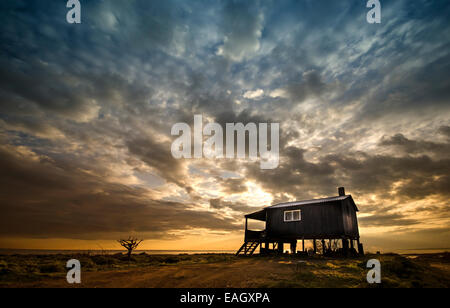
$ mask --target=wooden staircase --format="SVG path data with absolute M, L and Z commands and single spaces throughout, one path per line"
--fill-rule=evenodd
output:
M 260 244 L 260 242 L 258 241 L 246 241 L 240 248 L 237 252 L 236 255 L 237 256 L 241 254 L 250 256 L 253 255 L 253 254 Z

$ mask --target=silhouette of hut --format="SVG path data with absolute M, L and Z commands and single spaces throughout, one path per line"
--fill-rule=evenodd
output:
M 244 243 L 236 254 L 252 255 L 259 246 L 261 254 L 273 252 L 283 253 L 284 244 L 290 244 L 291 253 L 297 253 L 297 241 L 302 240 L 302 252 L 305 252 L 305 240 L 313 240 L 313 252 L 317 253 L 317 240 L 321 240 L 322 251 L 325 255 L 328 240 L 328 248 L 333 240 L 342 241 L 342 250 L 345 254 L 351 251 L 356 251 L 354 247 L 356 242 L 359 254 L 365 254 L 360 239 L 356 212 L 359 211 L 351 195 L 346 195 L 344 187 L 340 187 L 338 190 L 339 196 L 320 199 L 282 203 L 267 207 L 257 212 L 245 215 L 245 236 Z M 248 219 L 265 222 L 265 230 L 261 231 L 248 230 Z

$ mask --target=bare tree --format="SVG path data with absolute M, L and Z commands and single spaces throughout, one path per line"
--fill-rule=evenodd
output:
M 122 246 L 127 249 L 128 253 L 127 254 L 129 260 L 131 257 L 132 251 L 136 249 L 143 240 L 141 238 L 140 240 L 136 238 L 130 236 L 128 239 L 122 239 L 118 240 L 118 243 Z

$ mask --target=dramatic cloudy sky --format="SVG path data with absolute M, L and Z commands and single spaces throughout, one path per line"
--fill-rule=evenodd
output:
M 114 239 L 131 234 L 146 238 L 144 249 L 236 249 L 242 242 L 243 214 L 277 202 L 337 195 L 337 186 L 345 186 L 360 208 L 359 218 L 362 241 L 371 249 L 445 248 L 450 246 L 450 156 L 450 1 L 382 1 L 382 24 L 376 25 L 366 23 L 366 1 L 308 1 L 269 0 L 259 1 L 209 0 L 121 1 L 82 0 L 82 25 L 67 24 L 65 1 L 0 0 L 0 247 L 21 248 L 117 248 Z M 170 154 L 172 125 L 178 122 L 193 123 L 194 114 L 202 114 L 206 122 L 280 122 L 280 166 L 273 170 L 261 170 L 258 163 L 239 160 L 174 160 Z

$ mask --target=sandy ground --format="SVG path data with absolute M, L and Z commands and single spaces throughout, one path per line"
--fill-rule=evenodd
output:
M 111 269 L 101 268 L 83 271 L 81 277 L 82 283 L 78 285 L 71 285 L 66 282 L 65 272 L 36 276 L 32 280 L 28 275 L 20 276 L 2 277 L 0 287 L 64 288 L 209 288 L 312 287 L 333 287 L 356 288 L 374 287 L 366 282 L 367 270 L 366 266 L 367 260 L 371 258 L 379 258 L 382 265 L 383 287 L 450 287 L 450 263 L 447 255 L 414 256 L 404 257 L 396 255 L 377 255 L 354 259 L 343 259 L 317 258 L 309 259 L 266 257 L 237 258 L 232 256 L 222 257 L 213 256 L 171 257 L 182 261 L 174 264 L 163 263 L 131 266 L 127 263 L 121 263 L 121 268 Z M 29 258 L 20 258 L 21 262 L 20 268 L 26 268 L 31 262 Z M 143 260 L 157 258 L 152 256 L 141 256 Z M 208 262 L 208 257 L 212 257 L 212 261 Z
M 137 268 L 126 270 L 82 273 L 82 284 L 75 287 L 98 288 L 133 288 L 137 287 L 144 288 L 187 288 L 191 287 L 202 288 L 252 287 L 259 285 L 265 281 L 270 273 L 288 277 L 292 275 L 294 270 L 295 264 L 278 263 L 272 260 L 241 259 L 234 262 L 228 263 L 199 264 L 189 265 L 173 265 Z M 69 287 L 64 278 L 56 278 L 46 279 L 38 282 L 17 284 L 18 287 L 51 287 Z

